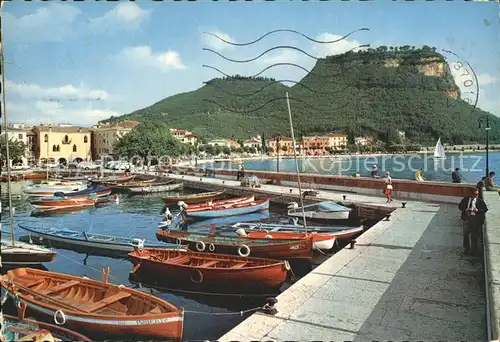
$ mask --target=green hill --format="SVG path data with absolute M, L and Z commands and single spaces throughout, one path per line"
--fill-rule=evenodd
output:
M 278 132 L 289 135 L 289 125 L 284 92 L 289 92 L 296 131 L 307 134 L 337 131 L 355 135 L 374 134 L 381 139 L 391 135 L 391 131 L 400 130 L 405 131 L 408 138 L 419 143 L 434 142 L 440 135 L 445 143 L 459 144 L 484 141 L 484 130 L 478 130 L 477 115 L 491 115 L 492 127 L 490 134 L 492 140 L 500 140 L 500 119 L 479 109 L 460 99 L 460 91 L 454 81 L 445 58 L 432 48 L 425 47 L 417 49 L 407 47 L 381 47 L 358 52 L 351 52 L 318 60 L 311 72 L 298 83 L 291 87 L 287 87 L 273 79 L 263 78 L 247 78 L 237 75 L 231 78 L 215 79 L 197 90 L 168 97 L 148 107 L 120 117 L 114 117 L 106 121 L 137 120 L 165 120 L 171 127 L 187 129 L 208 137 L 227 137 L 244 138 L 264 132 L 269 135 Z

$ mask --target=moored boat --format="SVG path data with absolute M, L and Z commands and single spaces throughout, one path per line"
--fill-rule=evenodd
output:
M 188 204 L 182 202 L 178 203 L 180 207 L 181 205 L 185 209 L 191 211 L 204 210 L 213 209 L 219 207 L 225 206 L 229 206 L 233 204 L 238 204 L 254 202 L 255 198 L 254 194 L 249 196 L 233 198 L 225 200 L 209 201 L 207 203 L 186 205 Z
M 55 196 L 53 197 L 49 197 L 37 198 L 29 200 L 29 203 L 36 209 L 43 210 L 65 209 L 70 208 L 79 208 L 90 207 L 94 207 L 97 199 L 96 197 L 83 199 L 79 198 L 63 198 Z
M 212 285 L 236 286 L 244 288 L 253 287 L 263 287 L 276 288 L 281 286 L 285 281 L 290 267 L 286 261 L 258 258 L 243 257 L 211 253 L 202 253 L 190 251 L 182 251 L 155 249 L 140 249 L 129 254 L 130 259 L 135 266 L 131 273 L 137 272 L 139 268 L 151 274 L 160 274 L 164 277 L 175 278 L 176 282 Z
M 333 248 L 335 244 L 337 238 L 335 234 L 327 233 L 320 233 L 288 232 L 277 231 L 273 232 L 255 231 L 246 232 L 244 229 L 240 228 L 236 232 L 238 236 L 247 237 L 253 239 L 303 239 L 312 236 L 313 244 L 313 249 L 320 250 L 329 250 Z
M 297 202 L 293 202 L 289 205 L 288 216 L 293 217 L 301 218 L 304 216 L 307 218 L 312 219 L 333 221 L 338 220 L 345 220 L 349 219 L 349 216 L 352 209 L 338 204 L 334 202 L 330 201 L 324 201 L 322 202 L 316 203 L 304 206 L 303 208 L 298 206 Z
M 180 244 L 186 244 L 191 250 L 233 254 L 237 254 L 241 256 L 246 256 L 272 258 L 279 259 L 308 259 L 312 257 L 312 236 L 302 239 L 252 239 L 243 237 L 214 234 L 210 234 L 187 232 L 175 230 L 164 230 L 156 232 L 157 238 L 161 241 Z
M 47 262 L 52 262 L 56 256 L 56 252 L 42 246 L 34 245 L 34 244 L 17 241 L 14 242 L 14 247 L 11 242 L 13 241 L 2 238 L 1 241 L 1 263 L 4 265 L 35 265 Z
M 75 331 L 56 325 L 37 321 L 26 317 L 22 322 L 18 317 L 2 314 L 2 320 L 4 337 L 5 341 L 32 341 L 36 342 L 61 341 L 92 341 L 90 338 Z M 47 336 L 49 332 L 51 336 Z
M 57 192 L 69 193 L 83 190 L 87 188 L 86 184 L 80 183 L 52 182 L 47 185 L 49 186 L 43 186 L 46 184 L 42 184 L 29 187 L 25 187 L 22 191 L 27 195 L 31 197 L 40 197 L 53 196 Z
M 102 251 L 123 252 L 128 253 L 140 248 L 186 248 L 183 246 L 179 246 L 175 244 L 161 243 L 154 241 L 147 241 L 145 239 L 97 234 L 94 234 L 82 231 L 77 231 L 66 229 L 62 229 L 35 227 L 30 227 L 23 225 L 18 226 L 28 232 L 30 236 L 57 243 L 61 243 L 73 247 L 89 248 Z
M 191 204 L 202 203 L 212 200 L 216 199 L 221 198 L 225 195 L 225 188 L 224 190 L 211 192 L 206 192 L 194 194 L 186 195 L 181 195 L 162 197 L 162 201 L 167 204 L 176 204 L 181 201 L 187 204 Z
M 93 181 L 91 182 L 98 183 L 109 183 L 107 182 L 116 183 L 120 183 L 132 181 L 136 176 L 137 175 L 122 175 L 120 176 L 113 176 L 105 177 L 98 179 L 91 180 Z
M 140 186 L 136 186 L 127 188 L 131 194 L 143 194 L 152 193 L 167 192 L 175 190 L 183 189 L 183 183 L 174 183 L 171 181 L 167 182 L 151 183 Z
M 19 268 L 9 271 L 0 277 L 1 286 L 8 292 L 9 296 L 18 300 L 20 304 L 18 309 L 20 318 L 24 318 L 26 313 L 39 317 L 46 321 L 50 320 L 69 328 L 98 336 L 103 334 L 127 336 L 127 338 L 148 338 L 158 340 L 174 339 L 181 340 L 183 330 L 184 309 L 177 307 L 162 299 L 140 291 L 106 282 L 109 273 L 106 273 L 102 282 L 86 278 L 59 273 L 26 268 Z
M 188 208 L 184 210 L 185 216 L 193 218 L 206 218 L 225 217 L 230 216 L 243 215 L 255 212 L 269 210 L 270 199 L 265 199 L 247 203 L 237 203 L 222 205 L 217 207 L 204 209 L 203 208 L 191 210 Z
M 64 197 L 73 199 L 80 198 L 84 199 L 88 197 L 89 195 L 93 193 L 98 197 L 104 197 L 110 195 L 112 191 L 109 187 L 98 184 L 93 184 L 84 189 L 80 191 L 79 191 L 67 193 L 62 193 Z M 58 196 L 58 192 L 53 195 Z

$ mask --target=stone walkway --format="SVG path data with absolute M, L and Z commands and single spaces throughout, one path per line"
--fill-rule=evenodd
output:
M 485 341 L 487 337 L 485 311 L 484 276 L 481 259 L 462 255 L 461 223 L 456 205 L 415 202 L 393 212 L 390 221 L 381 221 L 357 239 L 355 250 L 344 249 L 326 261 L 279 296 L 276 317 L 257 312 L 218 340 L 222 342 L 250 340 L 345 340 L 349 341 L 390 340 L 423 340 L 427 341 L 450 340 Z

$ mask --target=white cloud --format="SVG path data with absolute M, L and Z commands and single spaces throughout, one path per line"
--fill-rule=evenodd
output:
M 106 119 L 112 116 L 118 116 L 122 114 L 110 109 L 96 109 L 89 106 L 82 106 L 78 107 L 67 105 L 59 102 L 52 102 L 36 101 L 32 103 L 20 103 L 8 101 L 7 106 L 9 113 L 9 118 L 13 121 L 36 125 L 42 123 L 61 123 L 70 122 L 76 125 L 90 126 L 95 124 L 100 120 Z
M 276 50 L 268 53 L 260 58 L 258 60 L 265 64 L 286 63 L 295 63 L 303 57 L 302 53 L 289 49 L 282 49 Z
M 362 45 L 361 43 L 355 40 L 350 40 L 346 38 L 334 43 L 313 43 L 312 51 L 311 55 L 313 55 L 318 58 L 322 58 L 326 56 L 329 56 L 343 53 Z M 315 40 L 320 41 L 334 41 L 342 38 L 343 36 L 330 33 L 323 33 L 315 37 Z M 309 53 L 309 51 L 303 50 Z
M 16 43 L 23 42 L 58 42 L 63 41 L 71 37 L 74 33 L 72 27 L 74 23 L 82 12 L 78 8 L 68 4 L 52 2 L 43 7 L 39 8 L 32 13 L 17 17 L 4 10 L 3 18 L 4 31 L 5 39 L 15 41 Z
M 483 73 L 478 75 L 479 85 L 482 86 L 490 85 L 491 84 L 496 83 L 497 79 L 489 74 L 485 73 Z
M 163 72 L 178 69 L 182 69 L 186 68 L 182 61 L 180 55 L 175 51 L 169 50 L 155 54 L 149 46 L 144 45 L 142 46 L 128 47 L 123 49 L 117 56 L 119 59 L 124 60 L 136 66 L 149 67 L 157 69 Z
M 83 85 L 76 87 L 70 84 L 65 85 L 58 87 L 52 87 L 44 88 L 36 84 L 22 83 L 18 83 L 8 80 L 6 82 L 7 94 L 12 93 L 22 98 L 48 102 L 69 101 L 105 101 L 110 96 L 106 91 L 99 89 L 91 89 Z
M 226 43 L 213 35 L 215 35 L 229 42 L 235 43 L 235 40 L 228 34 L 222 31 L 215 29 L 208 29 L 201 33 L 201 38 L 204 48 L 208 48 L 218 52 L 225 50 L 234 48 L 234 46 Z
M 153 10 L 149 9 L 147 10 L 143 9 L 133 2 L 121 2 L 111 10 L 99 17 L 90 19 L 90 29 L 96 33 L 110 33 L 126 29 L 138 29 L 144 21 L 146 21 L 150 16 Z

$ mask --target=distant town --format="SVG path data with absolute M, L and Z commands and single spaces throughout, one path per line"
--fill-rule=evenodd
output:
M 73 162 L 77 163 L 100 160 L 109 157 L 117 158 L 114 147 L 119 140 L 137 126 L 140 122 L 128 120 L 112 124 L 97 123 L 94 127 L 81 127 L 70 124 L 41 124 L 36 126 L 19 123 L 10 123 L 1 136 L 7 133 L 9 141 L 20 144 L 25 151 L 17 156 L 11 157 L 11 165 L 36 165 L 40 166 L 48 163 L 66 165 Z M 207 141 L 202 137 L 185 129 L 170 128 L 170 133 L 181 143 L 195 147 L 195 154 L 200 157 L 209 156 L 250 155 L 266 154 L 271 155 L 289 156 L 293 155 L 293 141 L 291 137 L 283 136 L 275 136 L 265 139 L 259 135 L 243 140 L 224 138 L 215 139 Z M 296 149 L 301 155 L 310 156 L 324 156 L 332 154 L 346 152 L 363 153 L 380 151 L 377 146 L 382 143 L 371 136 L 354 138 L 354 144 L 349 145 L 347 135 L 340 133 L 331 133 L 325 135 L 303 136 L 296 137 Z M 418 145 L 407 144 L 405 150 L 400 152 L 418 151 L 429 148 L 423 148 Z M 447 149 L 476 149 L 481 150 L 481 146 L 455 146 Z M 400 139 L 405 141 L 405 132 L 398 132 Z M 356 151 L 351 151 L 348 147 L 356 146 Z

